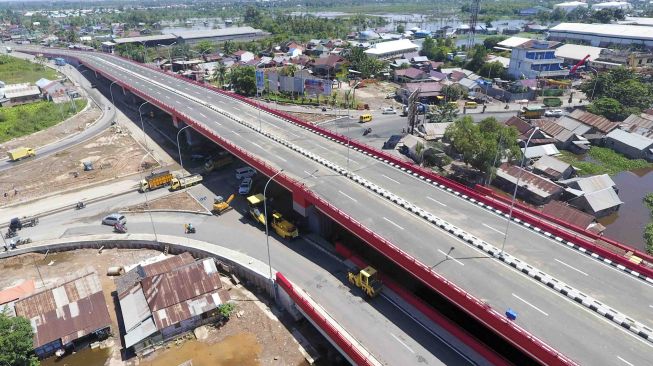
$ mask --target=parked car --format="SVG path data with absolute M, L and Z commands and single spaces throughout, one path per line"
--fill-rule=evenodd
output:
M 122 225 L 126 225 L 126 218 L 124 215 L 117 213 L 112 213 L 102 219 L 102 224 L 112 226 L 119 222 Z
M 395 114 L 397 113 L 395 109 L 392 107 L 385 107 L 387 108 L 383 108 L 382 114 Z
M 549 110 L 545 111 L 544 115 L 547 117 L 560 117 L 563 115 L 563 111 L 559 109 L 552 109 L 554 110 Z
M 239 193 L 240 195 L 244 195 L 249 194 L 252 186 L 253 181 L 252 178 L 244 178 L 239 187 Z
M 256 170 L 250 167 L 244 167 L 236 169 L 236 179 L 238 180 L 252 177 L 256 175 Z

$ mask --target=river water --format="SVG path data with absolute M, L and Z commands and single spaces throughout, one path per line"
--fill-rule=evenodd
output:
M 645 225 L 651 221 L 650 211 L 643 201 L 644 195 L 653 191 L 653 168 L 647 168 L 638 170 L 622 172 L 612 177 L 619 190 L 618 194 L 623 203 L 619 210 L 615 213 L 611 215 L 600 219 L 599 222 L 606 227 L 605 235 L 640 250 L 645 251 L 645 244 L 642 236 Z

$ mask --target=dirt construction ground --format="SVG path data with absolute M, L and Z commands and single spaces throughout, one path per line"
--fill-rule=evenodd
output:
M 41 197 L 45 195 L 86 186 L 96 183 L 132 174 L 138 172 L 141 166 L 147 166 L 149 171 L 156 162 L 149 156 L 143 160 L 146 151 L 132 137 L 117 126 L 113 127 L 82 144 L 41 159 L 31 161 L 29 160 L 19 163 L 11 170 L 11 174 L 3 174 L 0 178 L 0 207 L 9 204 Z M 90 171 L 84 171 L 83 162 L 91 162 L 94 169 Z
M 149 201 L 148 204 L 142 204 L 130 206 L 120 210 L 122 211 L 131 212 L 143 212 L 146 210 L 179 210 L 195 212 L 206 212 L 206 209 L 192 196 L 187 192 L 178 192 L 170 195 Z
M 101 115 L 100 109 L 92 102 L 88 100 L 88 107 L 79 113 L 56 125 L 44 130 L 32 134 L 8 141 L 0 145 L 0 155 L 5 156 L 7 151 L 22 146 L 26 146 L 38 148 L 59 140 L 63 138 L 82 131 L 97 120 Z
M 86 349 L 57 361 L 54 357 L 41 362 L 45 366 L 102 366 L 127 365 L 176 366 L 188 361 L 192 366 L 213 366 L 286 365 L 297 366 L 306 364 L 298 345 L 290 332 L 256 296 L 240 285 L 235 286 L 224 277 L 223 284 L 228 290 L 236 306 L 235 312 L 227 322 L 220 327 L 210 325 L 195 329 L 196 338 L 192 333 L 184 338 L 170 343 L 165 347 L 142 359 L 134 357 L 127 361 L 121 359 L 121 342 L 119 336 L 114 300 L 111 294 L 116 288 L 112 277 L 106 276 L 107 267 L 131 265 L 160 254 L 160 252 L 151 250 L 104 250 L 101 254 L 96 250 L 86 249 L 73 252 L 52 253 L 47 256 L 40 254 L 27 254 L 0 261 L 0 289 L 16 285 L 25 280 L 34 279 L 37 291 L 43 288 L 41 277 L 48 287 L 66 278 L 79 269 L 95 269 L 99 275 L 112 322 L 112 337 L 102 342 L 101 347 L 93 350 Z

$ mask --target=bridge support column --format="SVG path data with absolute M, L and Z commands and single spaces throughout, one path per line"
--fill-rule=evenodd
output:
M 195 139 L 193 138 L 192 129 L 193 128 L 188 128 L 184 130 L 184 132 L 185 138 L 188 146 L 193 146 Z
M 294 192 L 292 193 L 293 201 L 293 209 L 305 218 L 307 215 L 307 207 L 312 206 L 307 202 L 305 198 L 301 193 Z
M 181 121 L 174 115 L 172 115 L 172 121 L 174 126 L 179 129 L 179 128 L 183 127 L 183 121 Z

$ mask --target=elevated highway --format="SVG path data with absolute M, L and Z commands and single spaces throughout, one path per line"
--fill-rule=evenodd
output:
M 319 216 L 314 209 L 337 222 L 433 289 L 537 360 L 544 363 L 618 364 L 622 360 L 635 365 L 646 364 L 652 348 L 649 340 L 653 323 L 653 291 L 643 269 L 635 274 L 610 265 L 573 247 L 560 237 L 529 225 L 512 224 L 505 249 L 506 255 L 497 259 L 506 224 L 505 213 L 499 214 L 465 193 L 432 182 L 357 150 L 268 113 L 260 113 L 251 104 L 110 55 L 44 49 L 39 51 L 72 57 L 143 99 L 170 113 L 177 122 L 190 124 L 195 129 L 267 175 L 283 169 L 278 182 L 291 191 L 298 211 L 311 217 Z M 501 315 L 509 307 L 520 313 L 515 323 L 509 322 Z

